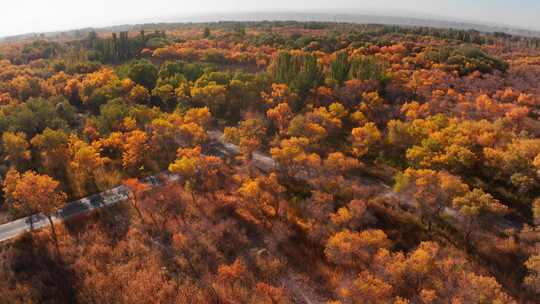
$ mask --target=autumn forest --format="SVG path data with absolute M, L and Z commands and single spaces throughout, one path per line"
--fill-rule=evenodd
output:
M 148 25 L 127 32 L 87 31 L 70 34 L 0 42 L 0 159 L 1 194 L 0 225 L 41 212 L 50 226 L 22 233 L 0 245 L 0 303 L 261 303 L 396 304 L 539 303 L 540 293 L 540 38 L 448 29 L 292 21 L 288 22 L 227 22 L 200 24 Z M 130 190 L 126 200 L 63 220 L 56 220 L 57 210 L 72 202 L 120 186 Z M 149 185 L 150 175 L 158 181 Z

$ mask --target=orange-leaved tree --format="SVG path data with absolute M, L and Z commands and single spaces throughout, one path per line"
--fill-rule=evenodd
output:
M 58 241 L 53 219 L 52 218 L 53 214 L 66 203 L 67 196 L 64 192 L 60 190 L 60 183 L 47 175 L 40 175 L 32 171 L 28 171 L 23 174 L 20 174 L 14 170 L 11 170 L 4 182 L 4 190 L 7 199 L 15 209 L 28 211 L 34 213 L 41 212 L 46 216 L 51 226 L 52 234 L 58 252 Z

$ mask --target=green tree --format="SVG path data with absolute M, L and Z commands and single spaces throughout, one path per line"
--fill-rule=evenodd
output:
M 157 67 L 147 60 L 142 59 L 142 60 L 133 61 L 131 64 L 129 64 L 127 76 L 136 83 L 141 85 L 145 87 L 149 90 L 151 90 L 155 87 L 158 76 L 158 71 Z
M 301 96 L 305 97 L 310 90 L 321 84 L 324 78 L 321 67 L 317 61 L 317 58 L 312 54 L 295 51 L 280 51 L 275 57 L 270 69 L 275 81 L 278 83 L 282 83 L 286 84 L 296 93 Z
M 385 71 L 386 68 L 385 65 L 378 60 L 373 56 L 362 56 L 353 59 L 351 65 L 351 76 L 356 79 L 365 80 L 372 80 L 384 82 L 389 78 Z
M 205 27 L 204 30 L 203 34 L 203 38 L 209 38 L 211 35 L 211 31 L 209 27 Z
M 331 79 L 335 81 L 341 87 L 348 78 L 351 67 L 351 63 L 350 63 L 348 55 L 346 51 L 342 51 L 335 54 L 335 58 L 332 61 L 330 65 L 330 73 Z

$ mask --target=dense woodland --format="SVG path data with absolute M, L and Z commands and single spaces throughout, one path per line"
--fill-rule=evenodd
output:
M 421 303 L 540 303 L 540 52 L 538 39 L 465 31 L 326 23 L 263 22 L 186 25 L 182 27 L 117 33 L 93 32 L 79 39 L 25 40 L 0 44 L 0 146 L 2 189 L 2 223 L 38 212 L 50 215 L 67 202 L 125 184 L 132 190 L 128 201 L 3 243 L 0 252 L 0 303 L 9 303 Z M 223 131 L 225 140 L 241 147 L 237 156 L 216 155 L 209 152 L 212 141 L 207 131 Z M 164 185 L 153 189 L 138 179 L 167 172 L 180 175 L 178 182 L 163 178 Z M 254 151 L 271 156 L 279 165 L 275 170 L 260 170 L 254 163 Z

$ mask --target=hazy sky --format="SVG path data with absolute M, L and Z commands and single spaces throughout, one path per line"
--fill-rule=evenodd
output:
M 362 10 L 386 10 L 424 14 L 456 18 L 480 22 L 491 22 L 507 24 L 528 28 L 540 29 L 540 0 L 370 0 L 271 0 L 265 1 L 247 0 L 88 0 L 3 0 L 0 15 L 0 36 L 32 32 L 63 30 L 93 26 L 101 26 L 148 21 L 171 20 L 172 16 L 199 15 L 218 13 L 275 10 L 292 10 L 296 11 L 309 10 L 342 9 L 352 12 L 358 12 Z

